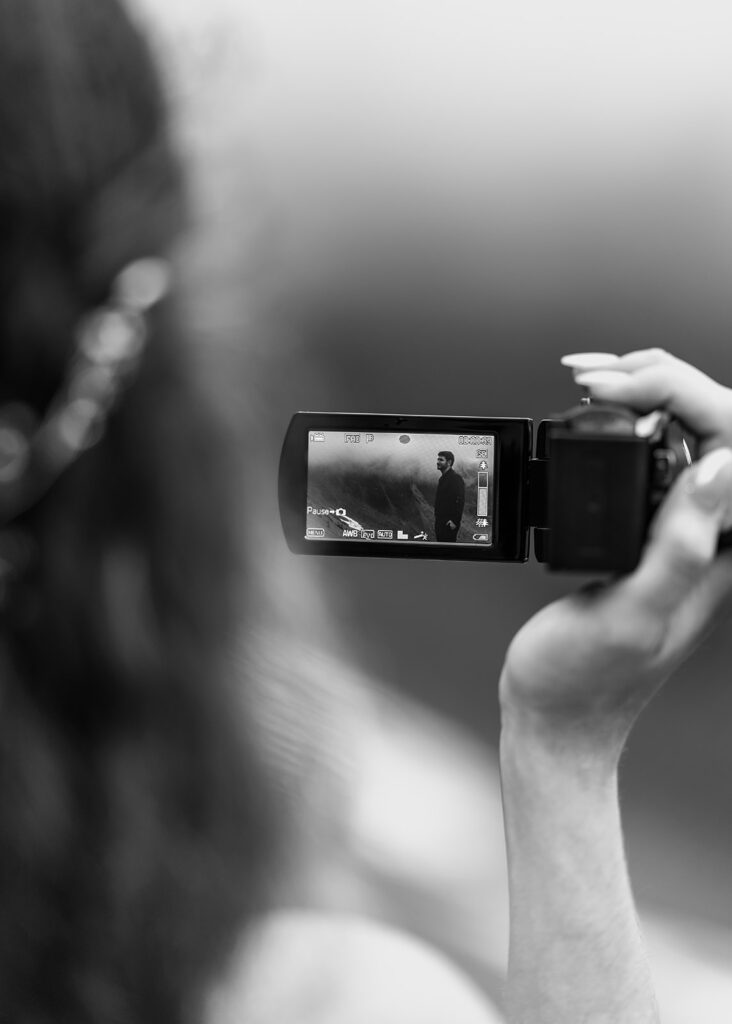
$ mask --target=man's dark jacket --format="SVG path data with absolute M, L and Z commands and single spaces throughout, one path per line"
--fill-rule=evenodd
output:
M 442 474 L 437 486 L 435 502 L 435 526 L 438 531 L 450 520 L 459 527 L 462 517 L 465 500 L 465 488 L 463 478 L 451 467 Z M 456 529 L 454 535 L 458 534 Z

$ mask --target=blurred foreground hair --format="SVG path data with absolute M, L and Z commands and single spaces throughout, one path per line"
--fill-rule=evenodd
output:
M 37 504 L 11 523 L 0 522 L 0 540 L 21 530 L 32 555 L 17 586 L 4 595 L 0 634 L 0 1015 L 7 1021 L 172 1022 L 200 1019 L 203 995 L 254 905 L 268 835 L 261 790 L 243 735 L 228 672 L 239 558 L 233 540 L 233 486 L 225 436 L 191 367 L 171 300 L 153 316 L 152 336 L 138 375 L 111 416 L 104 439 L 72 465 Z M 75 328 L 83 315 L 106 300 L 115 277 L 131 260 L 167 253 L 185 215 L 180 175 L 167 135 L 164 103 L 148 49 L 116 0 L 0 0 L 0 407 L 17 404 L 41 417 L 54 397 L 73 351 Z

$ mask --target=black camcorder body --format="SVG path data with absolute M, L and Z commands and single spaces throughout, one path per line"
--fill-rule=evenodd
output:
M 528 560 L 530 535 L 533 530 L 535 558 L 554 570 L 626 572 L 637 566 L 652 514 L 677 475 L 694 460 L 693 440 L 663 412 L 641 417 L 621 406 L 584 402 L 560 416 L 539 422 L 534 446 L 532 419 L 300 413 L 292 417 L 282 449 L 279 477 L 280 514 L 287 543 L 295 553 L 520 562 Z

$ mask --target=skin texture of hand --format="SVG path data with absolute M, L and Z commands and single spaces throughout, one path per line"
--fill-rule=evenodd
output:
M 700 438 L 703 458 L 680 476 L 656 515 L 639 568 L 629 576 L 588 587 L 545 608 L 522 628 L 509 648 L 500 684 L 502 718 L 501 765 L 509 872 L 511 931 L 506 1006 L 510 1024 L 658 1024 L 659 1017 L 625 863 L 617 790 L 617 763 L 632 723 L 660 685 L 725 611 L 732 594 L 732 553 L 717 554 L 718 537 L 732 522 L 732 392 L 686 364 L 656 349 L 620 357 L 589 355 L 566 357 L 578 381 L 598 400 L 625 404 L 642 413 L 668 409 Z

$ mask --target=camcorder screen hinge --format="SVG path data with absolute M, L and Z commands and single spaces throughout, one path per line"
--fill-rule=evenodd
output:
M 548 515 L 548 459 L 530 458 L 528 466 L 528 525 L 536 529 L 546 529 L 548 525 L 547 519 Z
M 549 428 L 556 420 L 542 420 L 538 426 L 536 442 L 536 455 L 528 462 L 528 524 L 533 530 L 534 553 L 538 562 L 546 562 L 548 550 L 548 506 Z

